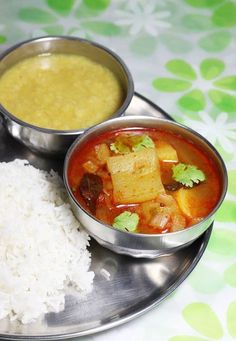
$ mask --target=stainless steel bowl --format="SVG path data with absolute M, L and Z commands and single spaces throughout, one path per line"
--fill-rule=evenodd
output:
M 76 54 L 84 56 L 109 68 L 115 75 L 120 82 L 124 92 L 125 96 L 123 103 L 119 109 L 111 116 L 111 118 L 120 116 L 128 106 L 133 96 L 134 88 L 132 77 L 127 67 L 118 55 L 101 45 L 80 38 L 59 36 L 48 36 L 44 37 L 28 40 L 15 45 L 9 49 L 0 56 L 0 76 L 15 64 L 23 59 L 37 55 L 47 53 L 53 53 Z M 31 149 L 31 150 L 52 155 L 65 154 L 68 148 L 77 136 L 83 133 L 85 129 L 75 130 L 57 130 L 41 128 L 27 123 L 15 117 L 13 113 L 8 112 L 4 106 L 0 104 L 0 111 L 3 115 L 6 128 L 12 136 Z
M 136 257 L 141 257 L 154 258 L 161 255 L 171 253 L 191 243 L 201 235 L 205 231 L 206 231 L 213 221 L 215 213 L 223 201 L 227 188 L 227 170 L 221 157 L 214 147 L 203 137 L 196 132 L 189 128 L 168 120 L 150 117 L 138 116 L 131 117 L 127 116 L 111 120 L 108 122 L 104 122 L 90 129 L 80 138 L 75 141 L 68 151 L 65 159 L 63 176 L 65 185 L 74 214 L 88 233 L 90 235 L 97 240 L 99 244 L 116 252 L 121 254 L 125 254 Z M 163 234 L 138 234 L 120 231 L 109 226 L 96 219 L 79 204 L 73 194 L 68 183 L 67 173 L 70 160 L 75 150 L 82 148 L 89 140 L 105 132 L 124 127 L 136 127 L 159 128 L 164 129 L 179 134 L 198 145 L 202 150 L 206 152 L 213 161 L 219 172 L 222 184 L 222 189 L 220 198 L 216 206 L 210 214 L 199 223 L 180 231 Z

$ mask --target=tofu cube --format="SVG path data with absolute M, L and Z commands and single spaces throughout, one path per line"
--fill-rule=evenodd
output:
M 156 198 L 158 194 L 165 193 L 165 191 L 160 177 L 159 162 L 157 157 L 156 148 L 144 149 L 144 150 L 123 155 L 109 157 L 107 161 L 108 169 L 111 175 L 113 186 L 113 192 L 114 202 L 123 204 L 138 203 Z
M 178 158 L 176 150 L 168 143 L 164 141 L 158 141 L 154 144 L 156 145 L 157 153 L 159 160 L 160 160 L 164 162 L 178 162 Z

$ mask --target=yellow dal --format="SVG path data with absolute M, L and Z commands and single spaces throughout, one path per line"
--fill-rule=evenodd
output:
M 49 55 L 40 55 L 26 59 L 16 64 L 2 75 L 0 79 L 0 101 L 5 108 L 15 116 L 28 123 L 41 127 L 62 130 L 70 130 L 84 128 L 100 122 L 110 117 L 121 105 L 123 101 L 123 92 L 121 86 L 113 73 L 107 68 L 83 56 L 60 54 L 53 54 Z

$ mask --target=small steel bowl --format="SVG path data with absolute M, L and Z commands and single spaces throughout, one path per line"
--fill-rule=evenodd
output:
M 100 64 L 109 68 L 119 80 L 125 94 L 123 103 L 119 109 L 110 118 L 121 116 L 128 106 L 133 96 L 134 90 L 133 79 L 127 67 L 120 57 L 112 51 L 101 45 L 87 40 L 73 37 L 59 36 L 47 36 L 25 41 L 15 45 L 0 55 L 0 76 L 15 64 L 24 59 L 34 56 L 47 53 L 53 53 L 76 54 L 84 56 Z M 34 151 L 46 154 L 53 155 L 65 154 L 68 148 L 78 135 L 82 134 L 86 128 L 77 130 L 57 130 L 38 127 L 27 123 L 19 119 L 12 113 L 8 112 L 4 106 L 0 104 L 0 113 L 2 113 L 5 125 L 10 134 L 19 141 Z
M 118 118 L 100 124 L 90 129 L 80 138 L 75 141 L 68 151 L 65 159 L 64 168 L 64 182 L 74 214 L 87 232 L 103 246 L 117 253 L 129 255 L 135 257 L 140 257 L 153 258 L 174 252 L 196 240 L 200 235 L 208 229 L 213 221 L 215 213 L 221 204 L 225 196 L 227 189 L 227 170 L 221 157 L 214 147 L 203 137 L 196 132 L 189 128 L 169 120 L 151 117 L 137 116 L 127 116 Z M 70 188 L 67 175 L 71 157 L 76 150 L 82 148 L 91 139 L 103 133 L 119 128 L 125 128 L 127 127 L 134 127 L 157 128 L 173 132 L 186 138 L 199 146 L 213 161 L 218 170 L 222 185 L 221 195 L 217 204 L 210 214 L 197 224 L 180 231 L 162 234 L 144 234 L 123 232 L 101 222 L 93 216 L 80 205 L 74 196 Z

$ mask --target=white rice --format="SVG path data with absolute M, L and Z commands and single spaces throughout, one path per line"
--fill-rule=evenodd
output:
M 68 289 L 72 287 L 79 293 L 86 294 L 92 289 L 94 273 L 89 271 L 90 261 L 90 255 L 86 248 L 88 244 L 88 236 L 83 232 L 78 232 L 79 224 L 74 217 L 68 203 L 63 200 L 65 194 L 61 180 L 55 172 L 48 173 L 30 166 L 26 160 L 16 160 L 8 163 L 0 163 L 0 319 L 8 317 L 12 320 L 16 319 L 24 323 L 32 322 L 43 314 L 50 312 L 58 312 L 64 309 L 65 295 Z

